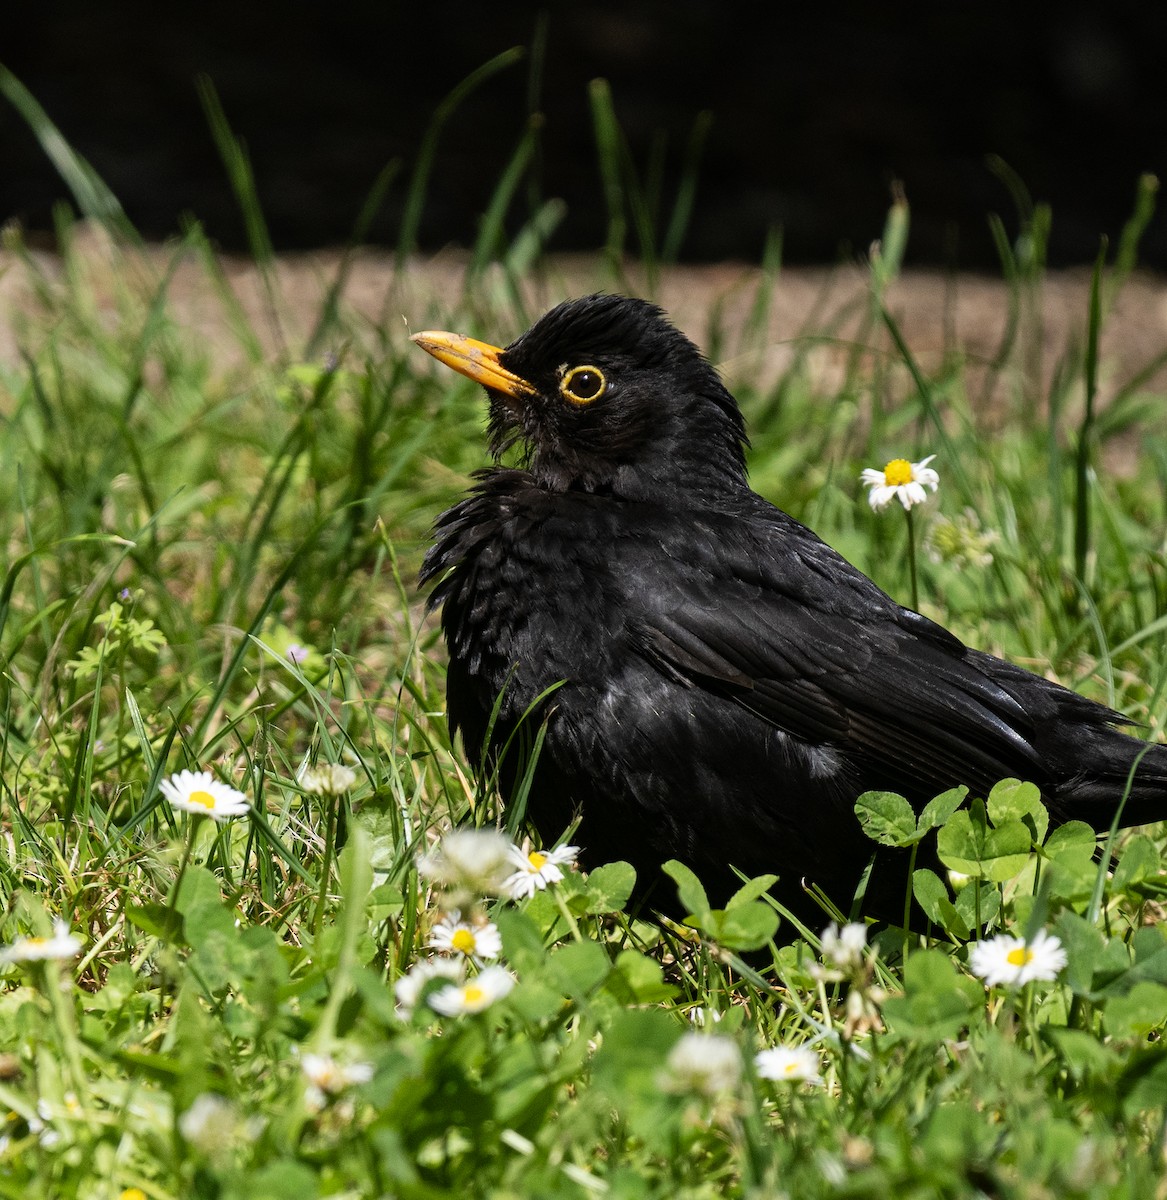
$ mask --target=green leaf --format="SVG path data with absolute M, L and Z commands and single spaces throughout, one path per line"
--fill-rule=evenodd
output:
M 1109 1034 L 1117 1038 L 1146 1038 L 1154 1031 L 1167 1024 L 1167 986 L 1158 982 L 1142 981 L 1135 984 L 1125 996 L 1115 996 L 1107 999 L 1104 1010 L 1106 1027 Z
M 1155 1046 L 1137 1055 L 1127 1066 L 1119 1080 L 1116 1090 L 1122 1098 L 1123 1113 L 1129 1120 L 1142 1112 L 1149 1111 L 1161 1115 L 1167 1104 L 1167 1055 L 1161 1047 Z
M 1068 964 L 1062 977 L 1076 994 L 1089 994 L 1095 972 L 1102 964 L 1106 948 L 1106 939 L 1098 928 L 1078 915 L 1068 910 L 1063 910 L 1054 923 L 1054 930 L 1061 941 L 1068 957 Z
M 636 950 L 624 949 L 617 957 L 612 973 L 605 982 L 604 988 L 623 1004 L 657 1004 L 665 1002 L 677 994 L 677 987 L 663 982 L 663 970 L 659 962 Z
M 1092 828 L 1081 821 L 1072 821 L 1054 830 L 1043 849 L 1049 859 L 1050 895 L 1066 901 L 1087 900 L 1093 892 L 1099 868 L 1094 860 L 1097 838 Z
M 766 874 L 750 880 L 735 892 L 726 905 L 727 910 L 749 903 L 759 898 L 768 892 L 778 880 L 778 875 Z
M 673 859 L 663 863 L 662 870 L 676 882 L 682 906 L 686 909 L 688 916 L 700 920 L 707 916 L 711 911 L 706 892 L 699 879 L 689 867 L 677 860 Z
M 920 814 L 918 826 L 921 833 L 942 826 L 957 809 L 967 796 L 970 789 L 962 785 L 938 795 L 928 802 Z
M 970 876 L 1002 882 L 1018 874 L 1028 862 L 1032 839 L 1031 830 L 1019 820 L 1009 820 L 993 830 L 975 819 L 970 811 L 961 810 L 954 813 L 939 832 L 937 848 L 940 859 L 948 868 Z
M 125 911 L 127 920 L 138 929 L 169 944 L 184 945 L 183 916 L 166 905 L 148 903 L 141 905 L 127 904 Z
M 1042 1031 L 1042 1038 L 1053 1045 L 1064 1065 L 1076 1080 L 1108 1076 L 1115 1060 L 1114 1054 L 1093 1035 L 1081 1030 L 1056 1026 L 1045 1026 Z
M 929 920 L 948 933 L 961 940 L 968 940 L 969 928 L 958 912 L 951 899 L 946 884 L 932 871 L 925 868 L 914 871 L 912 882 L 914 896 Z
M 918 834 L 915 813 L 908 801 L 896 793 L 884 791 L 869 791 L 860 795 L 855 804 L 855 812 L 867 836 L 880 844 L 897 847 L 908 847 L 919 841 L 922 834 Z
M 667 1055 L 680 1033 L 677 1022 L 660 1008 L 619 1011 L 605 1029 L 602 1043 L 593 1063 L 593 1079 L 616 1103 L 618 1109 L 625 1109 L 638 1093 L 655 1094 L 659 1087 L 658 1076 Z
M 922 950 L 909 955 L 904 966 L 904 995 L 887 998 L 882 1010 L 892 1033 L 906 1040 L 932 1043 L 957 1036 L 985 1006 L 984 991 L 980 984 L 959 972 L 949 955 L 937 950 Z
M 1097 844 L 1097 836 L 1091 826 L 1081 821 L 1070 821 L 1055 829 L 1044 846 L 1045 853 L 1050 858 L 1056 860 L 1065 860 L 1068 864 L 1091 863 Z
M 1000 912 L 1001 906 L 1001 898 L 999 889 L 991 883 L 973 880 L 960 890 L 956 897 L 955 906 L 959 917 L 969 928 L 970 932 L 991 924 Z
M 722 946 L 731 950 L 746 951 L 761 949 L 774 937 L 780 922 L 779 914 L 770 906 L 760 901 L 754 901 L 746 904 L 739 904 L 728 910 L 712 910 L 698 926 L 702 932 Z
M 1135 837 L 1127 844 L 1114 872 L 1112 886 L 1115 891 L 1129 891 L 1136 890 L 1142 885 L 1153 880 L 1162 883 L 1162 869 L 1160 855 L 1154 840 L 1146 835 L 1140 835 Z
M 584 894 L 586 901 L 585 912 L 592 915 L 620 911 L 628 902 L 636 881 L 636 871 L 629 863 L 620 861 L 601 866 L 588 874 Z
M 593 941 L 570 942 L 554 950 L 548 957 L 543 970 L 543 977 L 551 987 L 558 988 L 563 995 L 582 1000 L 604 981 L 611 969 L 611 962 L 603 946 Z
M 528 913 L 516 908 L 499 908 L 491 914 L 501 936 L 505 958 L 521 976 L 526 972 L 541 970 L 547 957 L 540 928 L 530 917 Z
M 994 826 L 999 827 L 1010 821 L 1021 820 L 1032 832 L 1034 841 L 1038 846 L 1042 844 L 1048 831 L 1049 819 L 1048 811 L 1040 799 L 1040 792 L 1035 784 L 1014 779 L 1006 779 L 996 784 L 990 792 L 987 804 L 989 816 Z

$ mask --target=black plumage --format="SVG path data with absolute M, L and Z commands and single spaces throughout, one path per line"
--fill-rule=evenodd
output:
M 480 764 L 492 710 L 502 693 L 487 755 L 494 756 L 524 719 L 531 733 L 547 720 L 528 808 L 544 837 L 556 837 L 578 813 L 587 862 L 629 859 L 650 888 L 664 859 L 682 859 L 723 899 L 745 874 L 778 873 L 780 898 L 805 915 L 802 881 L 814 882 L 846 910 L 875 846 L 860 831 L 853 802 L 866 789 L 898 790 L 918 808 L 946 788 L 965 783 L 980 795 L 1004 776 L 1036 782 L 1055 822 L 1075 818 L 1108 828 L 1137 754 L 1145 749 L 1124 814 L 1126 825 L 1167 817 L 1167 749 L 1120 733 L 1121 715 L 1016 666 L 968 647 L 934 622 L 899 605 L 807 528 L 754 493 L 746 483 L 744 426 L 737 404 L 697 348 L 647 301 L 599 295 L 560 304 L 504 350 L 445 333 L 420 333 L 414 340 L 440 360 L 484 384 L 490 397 L 490 445 L 495 458 L 516 441 L 523 447 L 523 468 L 483 470 L 469 495 L 441 517 L 420 577 L 433 586 L 449 650 L 448 713 L 472 760 Z M 887 916 L 902 914 L 906 882 L 902 855 L 881 850 L 868 887 L 867 908 Z M 504 792 L 514 785 L 517 753 L 501 769 Z

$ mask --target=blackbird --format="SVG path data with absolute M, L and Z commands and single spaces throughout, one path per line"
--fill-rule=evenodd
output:
M 585 864 L 630 860 L 648 895 L 671 857 L 686 863 L 724 901 L 745 875 L 778 874 L 777 897 L 803 918 L 821 917 L 803 890 L 814 882 L 846 912 L 874 852 L 864 911 L 902 921 L 907 879 L 904 853 L 876 847 L 860 829 L 853 804 L 867 789 L 895 790 L 919 809 L 936 794 L 962 783 L 980 796 L 1003 777 L 1035 782 L 1055 823 L 1077 818 L 1108 829 L 1141 751 L 1122 822 L 1133 825 L 1167 817 L 1167 749 L 1119 732 L 1122 715 L 963 642 L 933 621 L 897 603 L 809 529 L 753 492 L 746 481 L 744 418 L 714 369 L 656 305 L 637 299 L 596 294 L 558 305 L 504 349 L 446 332 L 420 332 L 412 339 L 437 359 L 486 387 L 492 457 L 520 445 L 522 467 L 480 470 L 470 494 L 438 519 L 420 579 L 431 584 L 449 651 L 448 716 L 475 765 L 497 767 L 504 796 L 529 783 L 528 813 L 544 838 L 556 837 L 577 816 Z M 545 736 L 528 778 L 524 759 L 542 726 Z M 671 887 L 657 887 L 651 903 L 667 910 Z

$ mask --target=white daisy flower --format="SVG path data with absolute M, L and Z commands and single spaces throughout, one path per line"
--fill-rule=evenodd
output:
M 490 921 L 472 923 L 462 920 L 458 912 L 454 912 L 434 926 L 429 943 L 430 947 L 443 953 L 459 954 L 476 961 L 498 958 L 502 951 L 501 937 L 496 926 Z
M 298 781 L 305 792 L 318 795 L 341 795 L 351 790 L 357 781 L 357 773 L 350 767 L 343 764 L 326 762 L 313 765 L 305 765 L 298 774 Z
M 399 1011 L 402 1016 L 407 1016 L 416 1005 L 426 983 L 435 978 L 443 978 L 455 981 L 461 981 L 465 972 L 465 959 L 435 958 L 418 962 L 404 975 L 398 978 L 394 985 L 394 991 Z
M 564 877 L 562 866 L 574 864 L 580 848 L 575 846 L 563 846 L 545 851 L 531 850 L 527 842 L 523 847 L 510 846 L 508 854 L 511 864 L 518 868 L 503 882 L 503 891 L 511 898 L 517 900 L 532 897 L 536 891 L 545 889 L 549 884 L 561 881 Z
M 443 837 L 438 847 L 420 859 L 418 865 L 420 873 L 448 890 L 461 895 L 478 896 L 499 894 L 508 868 L 508 853 L 513 847 L 507 838 L 496 830 L 462 829 L 452 831 Z
M 862 966 L 867 939 L 867 927 L 861 923 L 846 923 L 841 929 L 833 921 L 823 932 L 820 939 L 822 956 L 825 962 L 843 971 L 851 971 Z
M 197 1096 L 189 1108 L 178 1117 L 178 1125 L 181 1136 L 195 1149 L 210 1157 L 216 1157 L 240 1136 L 241 1124 L 237 1111 L 231 1102 L 219 1094 L 204 1092 Z
M 661 1083 L 667 1090 L 713 1096 L 734 1089 L 740 1080 L 742 1068 L 741 1054 L 736 1043 L 727 1037 L 700 1033 L 685 1033 L 675 1044 L 667 1057 Z
M 351 1086 L 367 1082 L 372 1079 L 374 1071 L 372 1064 L 367 1062 L 340 1063 L 328 1055 L 313 1053 L 304 1053 L 301 1058 L 301 1069 L 310 1083 L 326 1093 L 336 1094 Z
M 806 1046 L 777 1046 L 757 1052 L 754 1059 L 755 1068 L 759 1076 L 766 1079 L 785 1082 L 804 1082 L 817 1083 L 821 1080 L 820 1072 L 821 1060 L 818 1053 Z
M 428 998 L 429 1005 L 437 1012 L 448 1017 L 481 1012 L 509 993 L 514 986 L 515 980 L 505 968 L 495 965 L 487 967 L 473 978 L 462 983 L 449 985 L 431 994 Z
M 246 797 L 243 793 L 217 780 L 208 772 L 183 770 L 162 781 L 160 787 L 163 794 L 175 809 L 203 816 L 209 816 L 216 821 L 223 821 L 246 814 L 250 807 Z
M 300 1061 L 302 1071 L 308 1081 L 306 1100 L 310 1108 L 318 1111 L 326 1105 L 329 1097 L 335 1096 L 352 1086 L 367 1082 L 372 1079 L 374 1072 L 372 1064 L 367 1062 L 339 1063 L 328 1054 L 304 1053 Z
M 936 492 L 939 482 L 938 473 L 927 465 L 937 456 L 931 455 L 919 462 L 912 463 L 905 459 L 896 459 L 889 462 L 883 470 L 868 468 L 862 471 L 861 481 L 870 488 L 869 503 L 874 511 L 883 511 L 893 499 L 898 499 L 906 511 L 923 502 L 927 499 L 926 487 Z
M 53 935 L 49 937 L 25 937 L 16 939 L 11 945 L 0 949 L 0 964 L 68 959 L 77 955 L 82 950 L 82 942 L 77 936 L 71 933 L 66 922 L 56 919 L 53 926 Z
M 1066 952 L 1056 936 L 1039 930 L 1028 943 L 1023 939 L 1004 934 L 976 944 L 970 952 L 969 961 L 970 969 L 990 987 L 1000 985 L 1018 987 L 1035 980 L 1053 980 L 1068 962 Z

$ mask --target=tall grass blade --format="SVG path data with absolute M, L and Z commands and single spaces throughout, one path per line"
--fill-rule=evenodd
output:
M 120 203 L 89 162 L 73 149 L 42 107 L 14 74 L 0 65 L 0 90 L 26 122 L 72 194 L 83 215 L 100 223 L 114 233 L 134 243 L 140 243 L 140 238 Z

